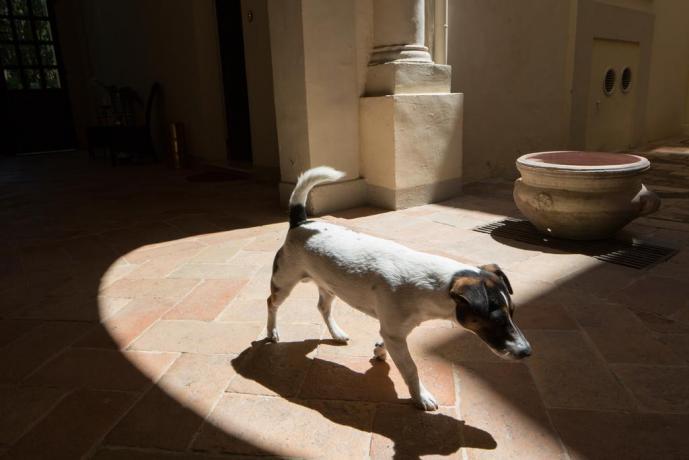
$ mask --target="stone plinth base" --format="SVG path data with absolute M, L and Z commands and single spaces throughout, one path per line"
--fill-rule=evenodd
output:
M 369 184 L 367 188 L 368 203 L 373 206 L 388 209 L 402 209 L 445 200 L 458 195 L 461 191 L 461 179 L 457 178 L 437 183 L 427 184 L 417 186 L 404 189 L 390 189 Z
M 366 184 L 363 179 L 357 179 L 325 184 L 312 189 L 307 202 L 307 213 L 310 215 L 320 215 L 340 210 L 361 206 L 367 204 L 367 195 Z M 279 184 L 280 200 L 286 211 L 287 210 L 289 198 L 294 188 L 295 184 L 291 183 L 282 182 Z
M 368 202 L 390 209 L 399 209 L 446 199 L 460 193 L 462 170 L 462 131 L 463 95 L 459 93 L 437 94 L 405 94 L 377 97 L 365 97 L 360 99 L 361 166 L 368 190 Z
M 369 66 L 365 91 L 367 96 L 377 96 L 399 94 L 438 93 L 449 93 L 451 82 L 451 66 L 431 63 L 420 63 L 392 62 Z

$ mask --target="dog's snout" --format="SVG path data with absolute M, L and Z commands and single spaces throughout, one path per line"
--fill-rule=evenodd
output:
M 507 350 L 508 349 L 512 359 L 522 359 L 527 357 L 532 354 L 532 348 L 530 344 L 521 333 L 515 340 L 508 342 Z
M 515 359 L 522 359 L 527 357 L 532 354 L 532 348 L 529 342 L 520 330 L 515 326 L 513 331 L 514 335 L 513 334 L 514 339 L 511 343 L 512 347 L 511 348 L 512 353 Z
M 526 346 L 518 350 L 515 354 L 518 359 L 522 359 L 527 357 L 531 355 L 532 353 L 532 349 L 530 345 L 526 345 Z

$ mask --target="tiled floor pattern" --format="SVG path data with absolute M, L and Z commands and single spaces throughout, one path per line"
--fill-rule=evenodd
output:
M 468 187 L 462 198 L 397 212 L 357 209 L 326 218 L 472 264 L 498 262 L 511 278 L 518 307 L 516 318 L 534 347 L 534 356 L 519 364 L 501 361 L 473 336 L 440 320 L 421 325 L 409 340 L 424 379 L 443 407 L 436 413 L 424 413 L 410 406 L 408 392 L 393 364 L 370 361 L 377 330 L 376 322 L 338 302 L 335 314 L 352 339 L 347 347 L 330 342 L 316 308 L 316 291 L 311 284 L 300 285 L 280 310 L 281 344 L 263 344 L 265 308 L 272 258 L 287 230 L 285 211 L 278 207 L 274 185 L 248 182 L 190 183 L 183 174 L 143 165 L 112 168 L 76 155 L 2 160 L 0 179 L 0 455 L 6 458 L 56 458 L 139 459 L 253 457 L 387 458 L 448 457 L 468 459 L 674 459 L 689 458 L 689 245 L 687 161 L 673 156 L 652 173 L 670 207 L 629 227 L 629 233 L 676 244 L 682 251 L 672 260 L 646 271 L 627 269 L 575 254 L 562 254 L 470 231 L 473 226 L 516 215 L 509 183 L 488 182 Z

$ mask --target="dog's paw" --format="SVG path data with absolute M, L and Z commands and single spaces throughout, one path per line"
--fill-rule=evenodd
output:
M 340 343 L 346 344 L 349 340 L 349 336 L 333 321 L 329 326 L 330 333 L 333 340 Z
M 434 397 L 431 393 L 424 389 L 419 393 L 421 394 L 414 398 L 414 401 L 417 407 L 425 411 L 434 411 L 438 409 L 438 404 Z
M 267 338 L 270 342 L 272 342 L 276 343 L 280 341 L 279 336 L 279 334 L 277 328 L 268 331 Z
M 380 343 L 376 343 L 373 352 L 375 358 L 381 361 L 385 361 L 387 357 L 387 350 L 386 350 L 383 342 L 378 342 Z
M 333 340 L 337 341 L 337 342 L 345 344 L 350 340 L 349 336 L 345 333 L 341 331 L 334 333 L 332 335 Z

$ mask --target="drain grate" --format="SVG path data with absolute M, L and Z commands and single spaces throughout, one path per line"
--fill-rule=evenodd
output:
M 497 239 L 508 239 L 569 253 L 574 253 L 587 255 L 602 261 L 637 269 L 644 269 L 668 260 L 677 253 L 677 249 L 670 248 L 639 241 L 627 241 L 619 239 L 614 239 L 595 241 L 581 241 L 567 240 L 544 236 L 527 220 L 509 218 L 481 226 L 472 229 L 477 232 L 489 234 Z

